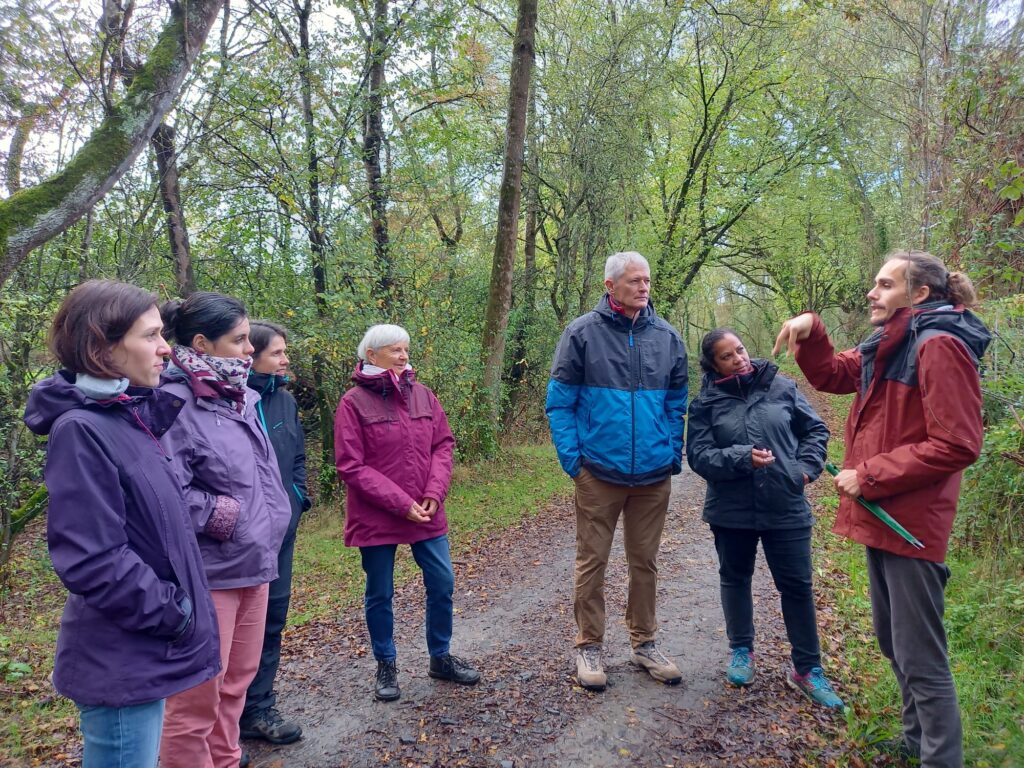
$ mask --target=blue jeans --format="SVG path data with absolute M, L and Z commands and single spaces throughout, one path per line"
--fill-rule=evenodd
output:
M 149 703 L 124 707 L 85 706 L 77 705 L 80 711 L 80 727 L 83 737 L 83 768 L 154 768 L 157 764 L 164 712 L 165 699 Z
M 426 635 L 428 651 L 431 656 L 447 655 L 452 634 L 454 578 L 447 535 L 410 544 L 414 559 L 422 571 L 426 597 Z M 393 639 L 393 626 L 394 562 L 397 545 L 379 545 L 360 548 L 362 566 L 367 578 L 364 602 L 366 620 L 375 659 L 379 661 L 396 660 L 397 654 Z
M 758 539 L 762 545 L 768 566 L 780 595 L 783 618 L 791 648 L 791 658 L 797 673 L 804 674 L 821 663 L 812 581 L 811 544 L 811 527 L 775 530 L 754 530 L 726 528 L 712 525 L 719 560 L 721 599 L 731 649 L 743 647 L 754 650 L 754 638 L 752 584 Z

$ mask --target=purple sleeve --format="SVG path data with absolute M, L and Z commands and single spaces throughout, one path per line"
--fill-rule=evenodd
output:
M 444 501 L 448 493 L 453 467 L 453 457 L 455 442 L 445 412 L 436 397 L 431 393 L 434 427 L 433 431 L 429 472 L 424 493 L 424 497 L 437 499 L 440 503 Z
M 110 460 L 88 425 L 73 419 L 59 424 L 50 437 L 45 474 L 49 497 L 47 520 L 47 541 L 55 572 L 69 591 L 82 597 L 87 605 L 124 630 L 171 637 L 185 617 L 180 600 L 186 593 L 172 583 L 160 579 L 129 545 L 126 530 L 126 510 L 117 468 Z
M 197 487 L 194 482 L 193 462 L 195 458 L 196 441 L 184 421 L 187 414 L 183 412 L 161 439 L 166 453 L 171 457 L 175 473 L 183 490 L 195 533 L 205 533 L 207 525 L 215 510 L 218 496 Z

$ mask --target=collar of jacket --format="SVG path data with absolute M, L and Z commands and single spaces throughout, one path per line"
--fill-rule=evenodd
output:
M 386 398 L 395 388 L 391 373 L 387 370 L 374 374 L 368 374 L 363 371 L 363 362 L 359 361 L 350 379 L 357 385 Z M 399 385 L 397 393 L 400 397 L 404 397 L 403 391 L 409 389 L 415 381 L 415 370 L 411 368 L 406 368 L 399 377 Z
M 250 371 L 247 381 L 247 386 L 260 394 L 265 398 L 269 395 L 286 386 L 290 380 L 288 376 L 276 374 L 269 374 Z
M 938 330 L 956 337 L 980 360 L 991 340 L 991 335 L 980 319 L 961 305 L 954 306 L 942 300 L 897 309 L 881 328 L 876 329 L 861 345 L 861 355 L 877 353 L 880 359 L 901 345 L 910 332 L 919 333 L 926 330 Z
M 739 377 L 730 377 L 723 383 L 718 382 L 718 373 L 703 373 L 700 397 L 707 401 L 722 397 L 745 397 L 757 389 L 768 389 L 778 372 L 778 368 L 771 360 L 754 358 L 750 360 L 753 371 L 750 380 L 749 386 L 742 387 L 745 393 L 741 393 Z
M 175 396 L 160 389 L 130 386 L 118 397 L 98 400 L 90 397 L 75 386 L 76 373 L 66 370 L 60 370 L 50 378 L 41 382 L 34 388 L 26 412 L 26 423 L 35 434 L 49 434 L 50 429 L 58 417 L 66 412 L 77 409 L 116 412 L 138 428 L 140 424 L 158 437 L 168 430 L 180 413 L 183 403 Z
M 593 311 L 616 328 L 625 332 L 633 331 L 637 332 L 653 323 L 657 316 L 653 303 L 649 300 L 647 306 L 641 309 L 632 321 L 624 315 L 616 311 L 611 307 L 609 294 L 605 293 L 598 302 Z

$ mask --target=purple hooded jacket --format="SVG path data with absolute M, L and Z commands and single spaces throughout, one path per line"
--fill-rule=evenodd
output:
M 448 530 L 444 504 L 451 478 L 454 442 L 444 410 L 431 390 L 415 381 L 412 370 L 403 372 L 397 390 L 389 372 L 372 375 L 363 373 L 361 364 L 351 378 L 357 384 L 341 398 L 335 418 L 335 442 L 336 466 L 340 477 L 347 486 L 344 544 L 357 547 L 417 542 L 441 536 Z M 411 505 L 429 497 L 439 501 L 439 509 L 428 523 L 416 523 L 406 518 Z
M 171 456 L 185 494 L 211 589 L 233 589 L 269 583 L 278 576 L 278 554 L 291 518 L 291 506 L 283 486 L 276 458 L 268 438 L 258 420 L 255 405 L 260 395 L 247 387 L 244 411 L 240 413 L 225 400 L 195 397 L 184 372 L 172 366 L 164 375 L 161 389 L 182 405 L 181 415 L 161 440 Z M 232 511 L 228 525 L 223 524 L 223 510 L 227 505 Z
M 116 400 L 93 401 L 74 385 L 75 374 L 63 371 L 37 384 L 29 396 L 24 421 L 36 435 L 49 435 L 45 476 L 49 497 L 47 531 L 49 550 L 56 573 L 69 591 L 58 636 L 53 682 L 59 693 L 84 706 L 123 707 L 157 701 L 213 678 L 221 669 L 216 616 L 183 496 L 172 467 L 158 440 L 180 414 L 173 397 L 149 388 L 133 387 Z

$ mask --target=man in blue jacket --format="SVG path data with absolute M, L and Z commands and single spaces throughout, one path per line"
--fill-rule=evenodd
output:
M 655 679 L 671 685 L 681 681 L 680 669 L 656 647 L 656 612 L 657 556 L 668 505 L 672 475 L 681 472 L 684 424 L 687 401 L 687 355 L 678 331 L 656 314 L 650 302 L 651 277 L 648 262 L 640 253 L 628 252 L 612 254 L 605 263 L 605 293 L 594 310 L 574 320 L 565 330 L 555 351 L 545 408 L 561 465 L 576 484 L 577 542 L 573 607 L 578 630 L 575 642 L 578 682 L 587 689 L 603 690 L 607 681 L 601 658 L 605 627 L 604 578 L 617 520 L 622 513 L 625 549 L 629 572 L 626 619 L 633 651 L 631 659 Z

